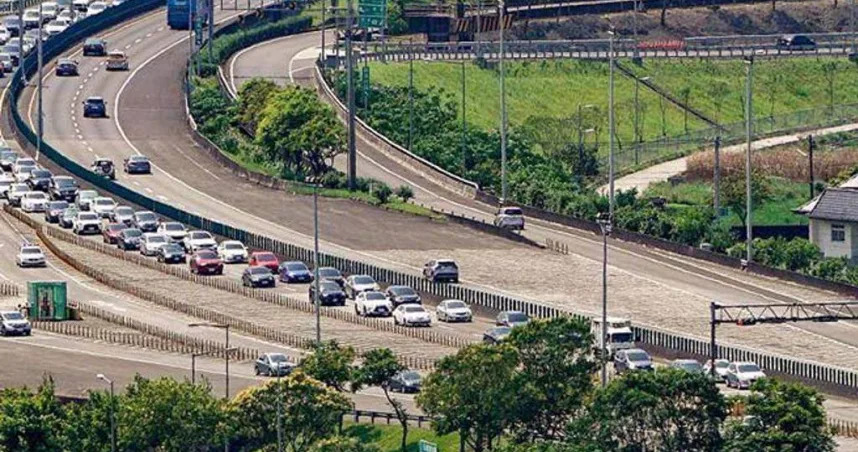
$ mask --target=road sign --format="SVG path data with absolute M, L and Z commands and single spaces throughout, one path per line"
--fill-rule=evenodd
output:
M 419 448 L 419 452 L 438 452 L 438 448 L 436 444 L 424 440 L 420 440 L 418 444 Z
M 369 66 L 363 66 L 361 76 L 362 87 L 364 95 L 364 103 L 365 103 L 364 107 L 368 108 L 370 89 L 370 71 Z
M 359 28 L 385 28 L 386 22 L 387 3 L 386 0 L 359 0 L 358 8 L 359 22 Z
M 200 15 L 196 15 L 194 19 L 194 27 L 195 43 L 197 47 L 201 46 L 203 41 L 203 35 L 202 31 L 203 25 L 203 17 Z

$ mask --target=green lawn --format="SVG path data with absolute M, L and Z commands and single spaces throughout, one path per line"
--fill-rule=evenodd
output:
M 381 425 L 351 424 L 347 423 L 343 434 L 358 438 L 364 443 L 370 443 L 380 448 L 382 452 L 399 452 L 401 441 L 401 428 L 397 425 Z M 425 440 L 436 444 L 440 452 L 457 451 L 459 446 L 459 439 L 458 434 L 439 436 L 429 429 L 419 429 L 415 427 L 409 427 L 408 442 L 408 452 L 418 452 L 418 444 L 420 440 Z

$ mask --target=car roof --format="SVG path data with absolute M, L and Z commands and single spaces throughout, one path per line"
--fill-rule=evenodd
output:
M 94 101 L 92 102 L 98 101 L 102 101 L 103 103 L 104 99 L 102 97 L 98 96 L 91 96 L 86 99 L 87 102 Z M 107 160 L 106 158 L 105 160 Z

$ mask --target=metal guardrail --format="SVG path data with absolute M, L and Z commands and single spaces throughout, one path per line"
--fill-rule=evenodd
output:
M 251 247 L 268 250 L 295 260 L 312 261 L 313 250 L 241 229 L 230 225 L 199 216 L 146 196 L 117 183 L 98 176 L 64 155 L 48 143 L 43 143 L 42 152 L 72 174 L 103 190 L 171 219 L 232 239 L 240 240 Z M 403 272 L 336 255 L 319 253 L 320 265 L 334 266 L 348 273 L 363 273 L 393 284 L 403 284 L 440 297 L 461 299 L 472 304 L 496 310 L 520 310 L 536 318 L 571 316 L 586 319 L 590 317 L 537 302 L 490 292 L 457 284 L 442 284 L 429 281 L 418 275 Z M 719 345 L 719 356 L 731 359 L 755 361 L 771 372 L 790 376 L 852 393 L 858 388 L 858 374 L 855 370 L 773 354 L 738 346 Z M 132 0 L 92 18 L 88 18 L 72 26 L 63 34 L 48 41 L 43 49 L 46 59 L 52 59 L 84 37 L 121 22 L 137 14 L 156 8 L 162 2 L 153 0 Z M 708 355 L 709 344 L 707 340 L 648 327 L 633 327 L 638 338 L 645 344 L 683 354 Z M 24 74 L 31 75 L 35 72 L 35 56 L 29 55 L 13 76 L 10 86 L 11 100 L 9 108 L 17 131 L 33 146 L 36 142 L 36 136 L 23 119 L 16 105 L 24 86 Z M 228 319 L 222 314 L 213 312 L 206 314 L 214 321 L 230 321 L 263 335 L 281 335 L 282 331 L 267 331 L 240 319 Z M 192 311 L 199 306 L 184 306 L 185 310 Z

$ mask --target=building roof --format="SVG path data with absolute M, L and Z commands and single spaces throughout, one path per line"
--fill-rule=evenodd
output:
M 808 217 L 814 219 L 821 219 L 834 221 L 853 222 L 858 222 L 858 190 L 846 188 L 829 188 L 824 191 L 810 211 Z

